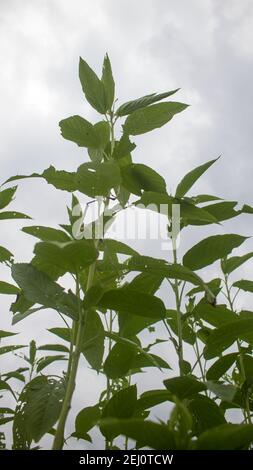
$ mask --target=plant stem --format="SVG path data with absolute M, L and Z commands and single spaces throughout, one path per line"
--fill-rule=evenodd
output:
M 177 317 L 178 341 L 178 356 L 179 368 L 180 376 L 184 375 L 183 368 L 183 349 L 182 328 L 182 317 L 180 309 L 181 304 L 180 297 L 178 281 L 176 278 L 175 281 L 173 285 L 173 289 L 175 294 L 176 305 Z M 177 254 L 176 241 L 172 236 L 173 254 L 173 261 L 176 265 L 177 261 Z
M 71 355 L 70 355 L 68 371 L 67 372 L 67 381 L 66 390 L 58 423 L 56 431 L 52 449 L 55 450 L 62 450 L 64 443 L 64 434 L 66 421 L 71 407 L 71 403 L 73 394 L 75 389 L 77 371 L 78 369 L 79 361 L 82 349 L 83 337 L 85 326 L 86 312 L 82 310 L 80 298 L 79 280 L 78 275 L 76 280 L 77 284 L 77 288 L 79 303 L 79 319 L 77 323 L 77 331 L 75 348 Z M 87 284 L 87 290 L 91 287 L 93 280 L 95 269 L 95 261 L 89 269 Z

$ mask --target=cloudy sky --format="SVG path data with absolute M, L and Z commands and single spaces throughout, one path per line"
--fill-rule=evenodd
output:
M 168 190 L 173 190 L 183 174 L 195 166 L 222 154 L 221 159 L 198 184 L 195 191 L 214 194 L 243 203 L 253 204 L 252 181 L 253 166 L 252 142 L 253 4 L 251 0 L 141 0 L 71 0 L 0 0 L 0 54 L 1 58 L 0 79 L 1 100 L 0 113 L 0 135 L 1 182 L 17 173 L 27 174 L 45 169 L 51 164 L 60 169 L 73 170 L 87 158 L 86 151 L 61 138 L 58 126 L 59 119 L 78 113 L 94 123 L 98 117 L 84 100 L 78 78 L 78 61 L 80 55 L 100 74 L 104 53 L 108 52 L 112 64 L 119 103 L 149 93 L 182 87 L 176 99 L 192 105 L 164 128 L 134 139 L 138 146 L 133 160 L 151 165 L 166 178 Z M 66 220 L 65 204 L 69 202 L 69 196 L 48 186 L 43 181 L 21 181 L 13 208 L 29 213 L 36 224 L 56 226 Z M 7 246 L 20 261 L 30 260 L 34 241 L 17 229 L 26 223 L 1 222 L 1 245 Z M 51 321 L 52 311 L 44 317 L 20 325 L 22 341 L 42 337 L 46 319 Z M 78 391 L 79 408 L 89 403 L 89 394 L 98 396 L 102 380 L 88 371 L 87 392 L 84 399 Z M 221 233 L 230 230 L 251 236 L 253 224 L 249 217 L 240 217 L 235 227 L 228 223 L 214 231 Z M 9 300 L 1 297 L 1 328 L 10 328 Z M 141 252 L 161 256 L 159 242 L 152 244 L 140 244 Z M 210 231 L 206 229 L 195 236 L 195 231 L 182 242 L 182 250 Z M 6 269 L 1 268 L 1 280 L 8 277 Z M 250 268 L 245 268 L 244 275 L 250 275 Z M 251 241 L 246 248 L 252 249 Z

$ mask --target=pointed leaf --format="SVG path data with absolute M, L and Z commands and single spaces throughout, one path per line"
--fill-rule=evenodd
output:
M 104 88 L 106 106 L 106 110 L 110 112 L 112 105 L 114 101 L 115 87 L 110 60 L 108 54 L 106 54 L 104 58 L 102 74 L 102 78 L 101 80 L 103 84 Z
M 202 268 L 211 264 L 217 260 L 222 258 L 226 256 L 235 248 L 241 245 L 247 238 L 236 234 L 227 234 L 221 235 L 211 236 L 201 241 L 193 247 L 184 255 L 183 260 L 183 264 L 189 268 L 193 270 L 197 270 Z
M 197 167 L 193 170 L 186 174 L 179 184 L 178 185 L 176 191 L 176 197 L 183 197 L 189 190 L 194 184 L 209 167 L 215 163 L 218 159 L 213 159 L 215 160 L 208 161 L 208 162 Z
M 134 100 L 132 100 L 123 104 L 117 109 L 116 114 L 119 116 L 124 116 L 132 113 L 137 110 L 162 100 L 174 94 L 178 91 L 179 91 L 179 88 L 174 90 L 158 94 L 157 93 L 153 93 Z
M 162 126 L 172 119 L 174 115 L 181 112 L 189 106 L 181 103 L 173 102 L 166 102 L 152 105 L 145 108 L 139 109 L 130 114 L 127 118 L 123 127 L 125 133 L 129 135 L 139 135 L 153 130 Z
M 104 85 L 102 81 L 100 81 L 96 74 L 84 60 L 80 56 L 79 69 L 79 76 L 83 91 L 87 100 L 93 108 L 97 110 L 100 114 L 105 114 L 107 110 L 107 105 L 106 101 Z

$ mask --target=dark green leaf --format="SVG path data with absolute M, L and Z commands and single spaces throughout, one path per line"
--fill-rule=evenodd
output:
M 204 354 L 206 359 L 210 359 L 219 355 L 230 346 L 238 339 L 241 339 L 248 342 L 253 342 L 253 319 L 239 319 L 228 323 L 227 323 L 216 329 L 211 333 L 207 340 Z
M 40 359 L 37 364 L 37 372 L 41 372 L 43 369 L 51 364 L 56 361 L 61 361 L 66 360 L 66 357 L 62 355 L 56 355 L 54 356 L 47 356 Z
M 85 408 L 80 411 L 76 417 L 75 422 L 75 435 L 79 437 L 77 438 L 82 438 L 82 436 L 86 436 L 87 433 L 96 425 L 99 420 L 101 416 L 101 413 L 98 405 L 95 406 L 90 406 Z
M 108 56 L 108 54 L 106 54 L 104 58 L 102 74 L 102 78 L 101 80 L 103 84 L 104 88 L 106 106 L 106 110 L 110 112 L 114 99 L 115 89 L 115 85 L 112 72 L 110 60 Z
M 0 281 L 0 294 L 15 295 L 17 295 L 19 292 L 19 288 L 18 288 L 15 286 L 10 284 L 3 281 Z
M 236 360 L 237 356 L 238 358 L 238 353 L 231 353 L 226 355 L 219 358 L 208 370 L 206 374 L 206 379 L 209 380 L 219 380 L 219 378 L 223 376 Z
M 227 423 L 207 431 L 200 435 L 195 446 L 199 450 L 237 450 L 241 449 L 246 448 L 253 442 L 253 425 L 251 424 L 237 425 L 239 424 L 229 424 Z
M 65 346 L 61 344 L 46 344 L 39 347 L 38 346 L 38 350 L 42 351 L 46 350 L 47 351 L 56 351 L 69 353 L 69 349 Z
M 61 130 L 61 134 L 64 139 L 72 141 L 76 143 L 80 147 L 89 147 L 96 148 L 96 140 L 93 126 L 90 122 L 78 115 L 73 116 L 69 117 L 60 121 L 59 124 Z
M 58 310 L 74 319 L 79 318 L 76 309 L 76 303 L 70 294 L 66 294 L 63 289 L 63 288 L 53 281 L 44 273 L 43 273 L 30 264 L 22 263 L 20 264 L 16 264 L 12 266 L 12 274 L 14 279 L 24 292 L 26 298 L 32 302 L 40 304 L 46 307 Z
M 35 254 L 44 261 L 57 267 L 63 270 L 63 272 L 69 272 L 76 273 L 93 263 L 97 259 L 98 253 L 95 247 L 93 240 L 78 240 L 61 243 L 62 242 L 41 242 L 36 244 L 34 251 Z
M 176 102 L 166 102 L 162 103 L 156 104 L 141 109 L 138 109 L 128 116 L 123 127 L 125 133 L 129 135 L 137 135 L 145 133 L 157 128 L 161 127 L 173 118 L 174 115 L 181 112 L 188 107 L 188 105 Z
M 18 349 L 26 347 L 25 345 L 7 345 L 9 346 L 0 347 L 0 355 L 6 354 L 6 353 L 14 351 Z
M 253 293 L 253 281 L 247 280 L 240 280 L 233 283 L 233 287 L 236 287 L 246 292 L 250 292 Z
M 9 205 L 12 200 L 17 188 L 17 186 L 10 188 L 0 191 L 0 209 L 2 209 Z
M 98 306 L 103 308 L 115 310 L 122 313 L 129 314 L 133 314 L 147 317 L 156 318 L 164 318 L 166 313 L 165 307 L 163 303 L 159 298 L 152 295 L 141 292 L 136 291 L 127 287 L 123 287 L 121 288 L 115 289 L 107 291 L 99 301 Z
M 5 248 L 1 246 L 0 247 L 0 262 L 10 261 L 13 256 L 11 252 Z
M 57 170 L 52 166 L 51 165 L 48 169 L 47 169 L 43 171 L 42 175 L 38 175 L 43 178 L 47 181 L 47 183 L 52 185 L 57 189 L 64 190 L 70 192 L 76 191 L 77 189 L 75 178 L 76 173 L 67 172 L 63 170 Z
M 225 423 L 225 419 L 223 414 L 221 410 L 215 402 L 209 398 L 204 396 L 200 396 L 195 398 L 189 402 L 188 407 L 193 417 L 194 425 L 194 431 L 196 435 L 200 434 L 211 428 L 221 425 Z
M 228 258 L 226 258 L 223 260 L 222 261 L 222 269 L 224 273 L 225 274 L 229 274 L 239 267 L 247 261 L 253 257 L 253 252 L 251 252 L 242 256 L 236 256 Z
M 164 178 L 162 177 L 156 172 L 151 168 L 145 165 L 141 164 L 132 164 L 134 163 L 121 167 L 122 185 L 130 192 L 137 195 L 142 195 L 142 190 L 149 191 L 160 192 L 158 193 L 166 192 L 166 184 Z
M 87 100 L 93 108 L 97 110 L 100 114 L 105 114 L 107 110 L 107 100 L 105 94 L 105 90 L 103 82 L 99 80 L 96 74 L 80 56 L 79 69 L 79 76 L 83 91 Z
M 100 317 L 96 311 L 92 309 L 88 309 L 86 313 L 86 320 L 84 333 L 83 340 L 82 352 L 86 359 L 93 369 L 99 371 L 101 367 L 102 362 L 104 353 L 104 328 Z
M 16 409 L 14 421 L 14 445 L 18 440 L 20 433 L 24 433 L 36 442 L 38 442 L 52 427 L 58 419 L 62 404 L 63 397 L 65 392 L 63 382 L 50 377 L 43 376 L 39 376 L 26 385 L 19 398 L 19 402 Z
M 119 167 L 114 162 L 110 161 L 111 162 L 97 163 L 84 163 L 78 168 L 75 180 L 77 188 L 79 191 L 91 197 L 102 195 L 107 196 L 110 189 L 114 187 L 119 185 L 121 180 Z
M 0 339 L 11 336 L 18 334 L 18 333 L 11 332 L 2 330 L 0 330 Z
M 126 376 L 130 369 L 134 358 L 137 354 L 137 349 L 134 345 L 132 346 L 126 343 L 117 342 L 112 348 L 104 363 L 104 369 L 105 373 L 109 378 L 114 379 Z
M 216 327 L 219 327 L 228 323 L 238 318 L 236 314 L 227 308 L 226 305 L 213 305 L 208 302 L 203 298 L 193 309 L 192 314 L 196 319 L 201 319 Z
M 137 400 L 137 390 L 136 385 L 135 385 L 124 388 L 118 392 L 115 393 L 112 397 L 107 403 L 104 409 L 103 408 L 102 418 L 111 418 L 126 419 L 131 418 L 134 414 L 136 408 Z M 101 432 L 105 435 L 107 439 L 111 440 L 115 438 L 117 434 L 111 433 L 106 426 L 105 429 L 102 424 L 100 427 Z
M 169 430 L 168 426 L 149 421 L 143 421 L 142 419 L 132 418 L 127 420 L 112 419 L 108 418 L 103 420 L 103 429 L 108 433 L 115 435 L 119 435 L 121 434 L 127 437 L 137 441 L 140 447 L 147 446 L 154 449 L 165 450 L 172 450 L 176 448 L 173 431 Z
M 0 220 L 15 219 L 31 219 L 31 217 L 30 217 L 25 214 L 18 212 L 9 212 L 5 211 L 7 212 L 0 212 Z
M 22 231 L 35 237 L 43 241 L 60 242 L 67 242 L 71 239 L 70 238 L 66 233 L 61 230 L 49 227 L 39 226 L 31 226 L 27 227 L 22 227 Z
M 153 93 L 134 100 L 132 100 L 123 104 L 117 109 L 116 114 L 119 116 L 124 116 L 130 114 L 139 109 L 147 107 L 147 106 L 162 100 L 176 93 L 179 89 L 179 88 L 174 90 L 158 94 L 157 93 Z
M 186 253 L 183 258 L 183 264 L 189 268 L 193 270 L 197 270 L 202 268 L 211 264 L 217 260 L 222 258 L 226 256 L 235 248 L 241 245 L 247 238 L 236 234 L 226 234 L 224 235 L 219 235 L 211 236 L 199 242 Z
M 194 184 L 209 167 L 215 163 L 218 159 L 213 159 L 215 160 L 208 161 L 208 162 L 197 167 L 185 175 L 184 177 L 178 185 L 176 191 L 176 197 L 183 197 L 189 190 Z
M 174 395 L 175 395 L 181 400 L 188 398 L 197 394 L 202 391 L 206 390 L 206 386 L 193 377 L 185 376 L 183 377 L 173 377 L 175 378 L 165 380 L 164 383 L 167 389 L 170 392 Z
M 152 258 L 151 257 L 143 256 L 138 255 L 131 258 L 125 263 L 127 268 L 130 271 L 139 271 L 150 274 L 159 276 L 163 276 L 164 278 L 168 278 L 181 280 L 189 282 L 195 285 L 202 285 L 204 284 L 201 278 L 196 274 L 188 268 L 179 264 L 168 264 L 165 260 Z

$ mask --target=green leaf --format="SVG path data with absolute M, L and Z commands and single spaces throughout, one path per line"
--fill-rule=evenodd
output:
M 161 127 L 173 118 L 174 115 L 181 112 L 188 107 L 188 105 L 176 102 L 165 102 L 163 103 L 155 104 L 142 109 L 138 109 L 128 116 L 123 126 L 124 132 L 130 135 L 139 135 L 153 130 Z
M 3 407 L 5 408 L 0 408 L 0 414 L 14 414 L 14 410 L 11 409 L 7 407 Z
M 115 85 L 112 72 L 110 60 L 108 54 L 106 54 L 104 58 L 103 66 L 102 75 L 101 81 L 104 87 L 105 98 L 106 106 L 106 110 L 109 111 L 111 110 L 113 102 L 114 102 L 115 89 Z
M 0 339 L 11 336 L 18 334 L 18 333 L 11 332 L 2 330 L 0 330 Z
M 136 385 L 131 385 L 133 386 L 126 387 L 115 393 L 105 406 L 102 413 L 102 419 L 107 418 L 111 418 L 126 419 L 130 418 L 134 415 L 136 407 L 137 401 L 137 390 Z M 109 440 L 113 440 L 117 435 L 113 434 L 115 433 L 108 432 L 108 428 L 101 425 L 100 429 L 103 435 Z
M 233 283 L 233 287 L 236 287 L 246 292 L 250 292 L 253 293 L 253 281 L 247 280 L 240 280 Z
M 31 235 L 43 241 L 58 242 L 66 242 L 71 241 L 69 237 L 64 231 L 57 229 L 49 227 L 39 226 L 31 226 L 27 227 L 23 227 L 22 230 L 23 232 Z
M 16 409 L 14 420 L 14 443 L 18 440 L 17 438 L 20 433 L 24 433 L 36 442 L 37 442 L 50 430 L 57 420 L 60 412 L 65 391 L 63 382 L 50 377 L 43 376 L 39 376 L 26 385 L 19 398 L 19 402 Z
M 219 398 L 224 401 L 232 402 L 234 398 L 237 391 L 236 387 L 230 384 L 216 383 L 218 382 L 210 381 L 206 381 L 207 388 Z
M 15 286 L 10 284 L 3 281 L 0 281 L 0 294 L 15 295 L 17 295 L 19 292 L 19 288 L 18 288 Z
M 6 390 L 10 392 L 16 401 L 16 397 L 15 394 L 10 386 L 7 382 L 0 379 L 0 390 Z
M 195 285 L 202 285 L 204 284 L 201 278 L 196 274 L 188 268 L 182 265 L 178 264 L 168 264 L 165 260 L 159 259 L 155 259 L 150 257 L 137 255 L 139 256 L 134 256 L 128 260 L 125 264 L 129 271 L 138 271 L 168 278 L 181 280 L 189 282 Z
M 104 351 L 104 329 L 103 324 L 98 313 L 93 309 L 89 309 L 86 313 L 86 320 L 84 334 L 83 339 L 82 352 L 86 359 L 93 369 L 99 371 L 101 367 L 103 359 Z
M 115 310 L 122 313 L 129 314 L 133 314 L 148 317 L 161 319 L 165 317 L 166 313 L 165 307 L 163 303 L 159 298 L 152 295 L 141 292 L 136 291 L 127 287 L 121 287 L 123 288 L 114 289 L 107 291 L 99 301 L 98 306 L 103 308 Z
M 51 166 L 43 172 L 42 175 L 37 175 L 43 178 L 47 181 L 47 183 L 52 185 L 57 189 L 64 190 L 70 192 L 76 191 L 77 189 L 75 177 L 76 173 L 67 172 L 63 170 L 57 170 L 52 166 Z
M 102 421 L 104 432 L 116 435 L 123 435 L 138 442 L 138 447 L 147 447 L 160 450 L 172 450 L 176 448 L 174 437 L 174 432 L 170 430 L 166 425 L 140 419 L 134 418 L 124 420 L 108 418 Z
M 208 359 L 218 356 L 225 350 L 229 347 L 238 339 L 240 339 L 250 343 L 253 342 L 253 319 L 239 319 L 223 325 L 217 329 L 213 330 L 209 337 L 208 337 L 204 353 L 205 358 Z
M 25 319 L 27 317 L 36 312 L 44 309 L 44 307 L 40 307 L 38 308 L 28 309 L 28 310 L 22 313 L 16 313 L 12 318 L 12 325 L 14 325 Z
M 30 219 L 32 218 L 23 213 L 17 212 L 9 212 L 5 211 L 7 212 L 0 212 L 0 220 L 15 219 Z
M 98 253 L 93 240 L 89 240 L 81 239 L 83 240 L 78 240 L 61 243 L 62 242 L 41 242 L 36 244 L 34 251 L 35 254 L 45 262 L 56 266 L 66 272 L 76 273 L 93 263 L 97 259 Z
M 131 256 L 136 255 L 138 255 L 137 251 L 132 248 L 124 243 L 117 240 L 107 238 L 102 240 L 101 240 L 99 244 L 99 251 L 106 251 L 110 253 L 116 254 L 118 253 Z
M 80 116 L 74 115 L 60 121 L 59 124 L 61 132 L 62 137 L 67 140 L 71 141 L 75 143 L 80 147 L 89 147 L 96 148 L 96 143 L 93 125 L 88 121 Z
M 206 282 L 206 285 L 211 292 L 212 292 L 215 297 L 217 297 L 222 288 L 221 283 L 221 279 L 219 278 L 215 278 L 208 282 Z M 206 290 L 202 287 L 204 286 L 199 286 L 193 288 L 185 294 L 189 297 L 195 296 L 197 294 L 205 291 Z
M 147 107 L 147 106 L 162 100 L 174 94 L 178 91 L 179 91 L 179 88 L 174 90 L 158 94 L 157 93 L 153 93 L 134 100 L 132 100 L 123 104 L 117 109 L 116 114 L 121 117 L 130 114 L 139 109 Z
M 205 223 L 217 223 L 215 217 L 205 210 L 196 206 L 187 200 L 184 199 L 174 198 L 165 193 L 161 193 L 150 191 L 145 191 L 141 196 L 139 200 L 135 202 L 136 206 L 141 208 L 145 207 L 145 208 L 155 212 L 161 213 L 171 218 L 172 214 L 173 205 L 180 205 L 180 215 L 182 219 L 186 222 L 186 225 L 191 223 L 195 224 L 200 222 Z
M 237 205 L 237 201 L 223 201 L 225 202 L 221 202 L 205 206 L 205 210 L 214 217 L 218 222 L 230 219 L 239 215 L 239 211 L 237 211 L 233 208 Z
M 214 401 L 207 397 L 201 396 L 195 398 L 188 403 L 188 408 L 191 413 L 193 417 L 194 427 L 194 434 L 198 435 L 204 432 L 209 429 L 223 424 L 226 422 L 223 413 L 219 407 Z
M 235 313 L 227 308 L 226 305 L 213 305 L 208 302 L 203 298 L 193 309 L 192 314 L 196 319 L 201 319 L 216 327 L 219 327 L 239 318 Z
M 17 186 L 10 188 L 0 191 L 0 209 L 2 209 L 9 205 L 10 203 L 13 199 L 13 197 L 17 189 Z
M 38 361 L 36 371 L 37 369 L 37 373 L 41 372 L 43 369 L 51 364 L 56 361 L 61 361 L 66 360 L 66 357 L 62 355 L 56 355 L 54 356 L 47 356 L 42 358 Z
M 182 319 L 182 336 L 184 341 L 192 345 L 195 344 L 196 338 L 196 336 L 193 330 L 187 322 L 187 321 L 183 316 Z M 177 310 L 176 312 L 176 310 L 169 309 L 168 311 L 167 309 L 167 318 L 166 320 L 169 325 L 174 333 L 178 336 Z
M 69 353 L 69 349 L 65 346 L 61 344 L 46 344 L 36 348 L 41 351 L 47 350 L 45 351 L 56 351 Z
M 183 377 L 176 377 L 163 381 L 164 384 L 167 389 L 170 392 L 174 395 L 175 395 L 181 400 L 188 398 L 197 394 L 202 391 L 206 390 L 206 386 L 193 377 L 185 376 Z
M 185 175 L 184 177 L 178 185 L 176 191 L 176 197 L 183 197 L 201 176 L 205 171 L 219 159 L 217 158 L 199 166 L 194 169 Z
M 206 374 L 206 379 L 209 380 L 219 380 L 227 371 L 233 364 L 238 356 L 238 353 L 231 353 L 226 355 L 219 358 L 208 370 Z
M 162 358 L 154 354 L 149 354 L 151 353 L 145 354 L 142 353 L 135 356 L 131 364 L 131 369 L 133 370 L 137 369 L 136 370 L 148 367 L 158 367 L 161 369 L 171 369 L 170 365 Z
M 102 195 L 107 196 L 110 189 L 114 187 L 119 185 L 121 179 L 119 167 L 114 162 L 110 161 L 111 162 L 97 163 L 84 163 L 78 168 L 75 180 L 77 188 L 79 191 L 91 197 Z
M 63 289 L 63 288 L 53 281 L 44 273 L 38 270 L 30 264 L 24 263 L 12 265 L 12 275 L 14 279 L 24 292 L 26 298 L 32 302 L 40 304 L 45 307 L 52 308 L 61 312 L 74 319 L 78 318 L 77 310 L 75 301 L 70 294 L 66 294 Z
M 104 363 L 104 372 L 109 378 L 114 379 L 126 376 L 130 369 L 134 358 L 137 354 L 137 348 L 133 345 L 121 342 L 117 342 L 112 348 Z
M 77 414 L 75 421 L 75 434 L 74 432 L 75 437 L 82 438 L 83 435 L 85 439 L 86 438 L 86 434 L 97 424 L 101 416 L 101 413 L 98 405 L 94 405 L 96 406 L 90 406 L 83 409 Z
M 166 401 L 173 401 L 173 399 L 171 393 L 166 390 L 162 389 L 163 390 L 152 390 L 144 392 L 140 397 L 137 402 L 137 410 L 145 410 L 160 404 Z
M 219 235 L 211 236 L 199 242 L 186 253 L 183 258 L 183 264 L 189 268 L 193 270 L 197 270 L 202 268 L 211 264 L 217 260 L 222 258 L 226 256 L 235 248 L 241 245 L 247 238 L 236 234 L 226 234 L 224 235 Z
M 239 267 L 247 261 L 253 257 L 253 252 L 251 252 L 242 256 L 236 256 L 228 258 L 226 258 L 223 260 L 222 261 L 222 269 L 224 274 L 229 274 Z
M 198 450 L 236 450 L 247 448 L 253 441 L 253 424 L 229 424 L 227 423 L 207 431 L 200 435 L 197 441 L 196 446 Z
M 129 136 L 126 134 L 122 134 L 120 140 L 115 142 L 115 144 L 113 152 L 113 159 L 117 160 L 120 165 L 122 158 L 125 162 L 125 158 L 129 156 L 132 151 L 136 148 L 136 145 L 130 141 Z
M 1 246 L 0 247 L 0 262 L 11 261 L 11 259 L 13 256 L 11 252 L 5 248 Z
M 149 191 L 160 192 L 158 193 L 166 192 L 166 184 L 164 178 L 151 168 L 145 165 L 141 164 L 132 164 L 134 163 L 121 167 L 122 185 L 131 193 L 138 195 L 142 195 L 142 190 Z
M 93 309 L 86 310 L 86 320 L 82 346 L 82 353 L 91 366 L 93 368 L 98 371 L 100 370 L 103 358 L 104 352 L 104 330 L 102 322 L 97 312 Z M 66 328 L 59 328 L 58 327 L 47 330 L 64 340 L 70 343 L 70 330 Z
M 105 90 L 103 82 L 98 78 L 96 74 L 84 60 L 80 56 L 79 69 L 79 76 L 83 91 L 87 100 L 92 107 L 102 114 L 105 114 L 107 110 L 107 100 L 105 94 Z
M 0 347 L 0 355 L 6 354 L 6 353 L 14 351 L 18 349 L 26 347 L 25 345 L 7 345 L 9 346 Z

